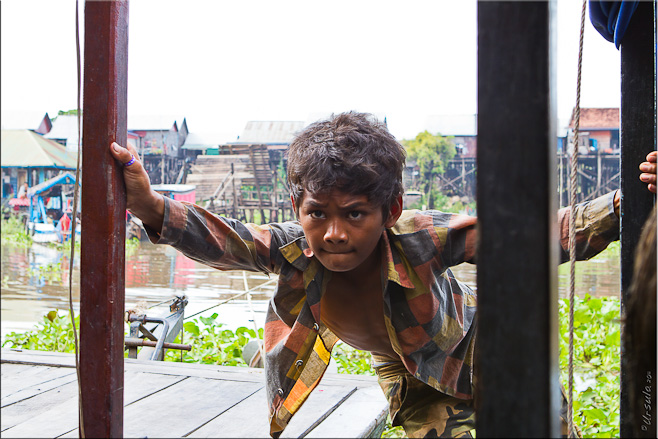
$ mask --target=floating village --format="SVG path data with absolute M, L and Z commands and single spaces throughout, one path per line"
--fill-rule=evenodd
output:
M 360 219 L 362 201 L 342 206 L 310 199 L 310 214 L 300 215 L 299 224 L 259 226 L 298 220 L 287 179 L 288 150 L 295 136 L 316 120 L 250 120 L 242 127 L 218 126 L 218 133 L 195 131 L 195 120 L 185 116 L 131 116 L 128 111 L 128 0 L 85 1 L 84 24 L 76 18 L 76 38 L 84 25 L 84 67 L 78 39 L 78 109 L 63 108 L 55 116 L 39 109 L 27 119 L 3 114 L 1 131 L 2 323 L 0 437 L 181 437 L 318 438 L 425 437 L 483 437 L 656 437 L 655 222 L 655 185 L 639 176 L 638 166 L 656 159 L 656 2 L 589 2 L 592 25 L 619 50 L 621 102 L 617 108 L 580 107 L 580 64 L 576 104 L 569 120 L 556 120 L 555 2 L 477 2 L 477 114 L 430 115 L 416 139 L 396 139 L 406 148 L 402 203 L 390 192 L 390 210 Z M 131 182 L 111 145 L 113 141 L 129 147 L 147 172 L 153 190 L 171 199 L 204 208 L 164 202 L 152 192 L 141 192 L 147 212 L 143 223 L 127 209 L 126 187 L 149 187 L 142 173 Z M 370 142 L 372 157 L 387 143 L 399 170 L 403 154 L 393 142 Z M 327 245 L 347 241 L 347 228 L 367 250 Z M 313 60 L 341 64 L 333 51 L 312 54 Z M 586 1 L 582 4 L 579 57 L 582 62 Z M 153 218 L 164 218 L 162 230 L 151 229 Z M 389 114 L 373 114 L 387 127 Z M 251 224 L 246 227 L 212 214 Z

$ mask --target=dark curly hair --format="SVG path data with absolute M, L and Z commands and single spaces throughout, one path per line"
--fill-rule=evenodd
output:
M 384 221 L 388 218 L 390 206 L 397 197 L 403 195 L 402 173 L 405 162 L 405 150 L 388 130 L 385 124 L 380 122 L 372 114 L 352 112 L 345 112 L 311 124 L 295 137 L 288 150 L 288 162 L 287 167 L 288 181 L 292 195 L 298 210 L 305 190 L 313 194 L 326 193 L 334 189 L 357 195 L 367 195 L 368 201 L 382 207 Z

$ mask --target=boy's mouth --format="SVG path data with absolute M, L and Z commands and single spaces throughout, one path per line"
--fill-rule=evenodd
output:
M 343 250 L 339 251 L 329 250 L 323 249 L 324 252 L 329 254 L 336 255 L 347 254 L 352 252 L 352 250 Z

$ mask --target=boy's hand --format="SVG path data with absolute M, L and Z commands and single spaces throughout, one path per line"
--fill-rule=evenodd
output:
M 643 172 L 640 176 L 640 180 L 648 185 L 648 190 L 656 194 L 657 190 L 656 181 L 657 181 L 656 174 L 657 165 L 658 151 L 653 151 L 646 156 L 647 160 L 639 165 L 639 169 Z
M 134 147 L 129 144 L 127 149 L 114 142 L 110 145 L 110 151 L 112 155 L 120 164 L 123 169 L 123 176 L 126 188 L 127 198 L 127 208 L 145 224 L 158 232 L 161 232 L 164 215 L 164 201 L 161 195 L 152 190 L 149 177 L 138 158 L 138 154 Z

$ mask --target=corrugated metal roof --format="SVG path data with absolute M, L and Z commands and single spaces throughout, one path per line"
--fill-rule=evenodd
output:
M 181 147 L 182 149 L 197 150 L 205 150 L 211 148 L 218 148 L 219 145 L 234 141 L 237 137 L 236 135 L 227 133 L 204 133 L 190 132 L 186 138 L 185 142 Z
M 55 167 L 67 169 L 75 169 L 77 161 L 75 153 L 67 151 L 65 147 L 51 140 L 43 138 L 42 136 L 29 130 L 1 130 L 1 167 Z
M 136 114 L 138 115 L 128 114 L 127 126 L 128 130 L 135 131 L 147 131 L 160 130 L 167 131 L 171 129 L 175 123 L 176 123 L 179 128 L 184 118 L 169 114 Z M 180 123 L 176 122 L 180 119 Z
M 0 119 L 0 129 L 29 129 L 36 130 L 46 114 L 46 112 L 39 110 L 30 111 L 24 110 L 6 111 L 3 109 Z
M 288 143 L 293 140 L 294 135 L 305 127 L 305 121 L 248 121 L 238 141 L 240 143 L 255 143 L 259 144 L 276 143 Z
M 52 127 L 50 131 L 42 137 L 49 139 L 64 139 L 66 142 L 66 149 L 70 151 L 77 151 L 78 145 L 78 122 L 77 115 L 58 115 L 52 122 Z
M 620 125 L 620 108 L 580 108 L 580 119 L 579 126 L 580 130 L 607 129 L 619 129 Z M 575 127 L 575 108 L 573 109 L 569 125 L 570 129 Z

